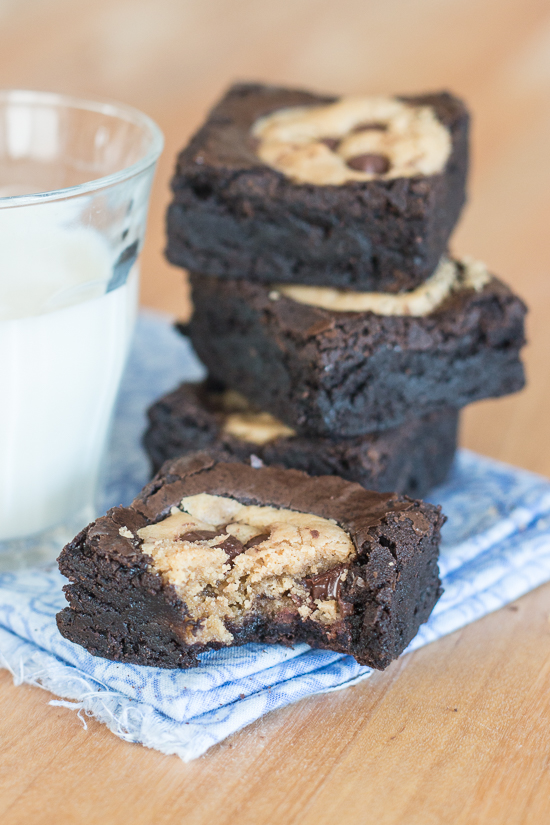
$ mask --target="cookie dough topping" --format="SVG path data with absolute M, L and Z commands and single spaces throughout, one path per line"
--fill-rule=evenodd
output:
M 414 290 L 398 294 L 348 291 L 329 288 L 294 285 L 281 285 L 276 288 L 279 293 L 297 302 L 334 311 L 351 312 L 372 312 L 379 315 L 390 316 L 425 316 L 437 309 L 452 292 L 464 289 L 473 289 L 480 292 L 492 278 L 484 264 L 467 257 L 458 262 L 443 258 L 432 276 Z
M 227 416 L 223 426 L 223 431 L 243 441 L 259 445 L 263 445 L 279 438 L 286 438 L 296 436 L 295 431 L 270 414 L 264 412 L 256 413 L 252 412 L 248 413 L 233 413 Z
M 262 445 L 282 437 L 287 438 L 295 436 L 295 431 L 270 414 L 259 410 L 251 405 L 246 398 L 236 391 L 229 389 L 224 391 L 221 400 L 221 407 L 227 414 L 223 426 L 224 432 L 240 440 L 258 445 Z
M 227 624 L 238 625 L 245 611 L 255 610 L 275 616 L 286 609 L 324 625 L 341 619 L 337 585 L 319 587 L 323 574 L 338 568 L 337 581 L 345 581 L 345 566 L 357 553 L 349 535 L 333 521 L 310 514 L 267 506 L 245 505 L 228 497 L 200 494 L 182 500 L 180 508 L 172 508 L 171 514 L 160 522 L 140 529 L 137 533 L 142 540 L 141 551 L 151 556 L 153 566 L 179 593 L 191 617 L 185 629 L 187 643 L 217 640 L 228 644 L 235 638 Z
M 281 109 L 256 121 L 252 128 L 252 135 L 258 142 L 256 151 L 261 160 L 289 177 L 296 182 L 320 185 L 339 185 L 349 182 L 437 174 L 442 172 L 451 152 L 451 138 L 449 130 L 439 121 L 432 107 L 412 105 L 391 97 L 343 97 L 334 103 L 321 106 L 306 106 Z

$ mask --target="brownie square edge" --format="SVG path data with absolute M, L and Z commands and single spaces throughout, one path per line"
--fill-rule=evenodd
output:
M 437 506 L 390 494 L 377 494 L 333 476 L 312 478 L 298 471 L 275 468 L 255 469 L 239 462 L 228 462 L 207 453 L 197 453 L 168 463 L 128 508 L 117 507 L 91 525 L 63 550 L 59 560 L 61 571 L 71 580 L 65 591 L 69 604 L 57 617 L 60 633 L 96 655 L 119 661 L 173 668 L 196 666 L 198 654 L 227 645 L 215 640 L 200 643 L 201 623 L 192 620 L 189 606 L 175 585 L 155 568 L 151 556 L 142 551 L 138 530 L 162 523 L 186 496 L 226 496 L 243 505 L 265 506 L 318 517 L 345 530 L 356 550 L 346 563 L 330 567 L 329 571 L 300 581 L 309 588 L 314 605 L 333 604 L 334 618 L 327 623 L 316 621 L 287 599 L 282 609 L 254 610 L 240 622 L 228 623 L 233 635 L 232 645 L 250 642 L 292 644 L 300 642 L 353 655 L 360 663 L 382 669 L 405 648 L 435 604 L 441 592 L 437 564 L 439 533 L 443 518 Z M 199 641 L 189 640 L 195 632 Z
M 337 475 L 372 490 L 383 491 L 390 490 L 420 499 L 432 488 L 444 481 L 450 468 L 456 449 L 459 412 L 451 407 L 422 417 L 412 417 L 396 429 L 349 438 L 311 436 L 290 431 L 285 433 L 282 423 L 249 405 L 243 397 L 232 409 L 227 400 L 229 395 L 225 387 L 210 380 L 196 384 L 185 383 L 156 401 L 148 410 L 149 425 L 142 441 L 156 473 L 166 461 L 199 449 L 222 453 L 239 461 L 261 461 L 265 464 L 302 470 L 311 475 Z
M 419 416 L 448 407 L 461 408 L 474 401 L 504 395 L 523 389 L 525 378 L 519 352 L 525 342 L 524 327 L 525 305 L 505 284 L 493 277 L 482 290 L 460 289 L 427 316 L 378 315 L 373 312 L 340 312 L 302 304 L 259 284 L 227 280 L 190 273 L 195 311 L 188 328 L 195 350 L 213 377 L 244 394 L 248 399 L 298 431 L 319 435 L 356 436 L 400 426 L 413 414 Z
M 395 292 L 417 286 L 435 269 L 464 203 L 468 156 L 468 114 L 462 102 L 446 92 L 398 99 L 432 106 L 443 124 L 451 131 L 452 151 L 442 174 L 348 183 L 338 186 L 320 186 L 297 184 L 256 157 L 250 129 L 257 118 L 280 107 L 334 102 L 336 98 L 274 87 L 241 84 L 230 89 L 180 156 L 173 182 L 174 197 L 167 216 L 168 241 L 167 256 L 171 263 L 218 277 L 243 278 L 260 283 L 272 282 L 314 284 Z

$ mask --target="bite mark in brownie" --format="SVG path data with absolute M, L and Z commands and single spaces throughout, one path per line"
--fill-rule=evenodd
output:
M 152 556 L 154 568 L 176 587 L 194 622 L 200 622 L 200 627 L 187 629 L 187 643 L 218 641 L 229 644 L 235 639 L 225 623 L 238 621 L 244 612 L 262 603 L 262 611 L 271 614 L 285 609 L 293 611 L 297 605 L 300 616 L 324 623 L 332 623 L 340 617 L 336 600 L 313 597 L 304 580 L 345 564 L 357 554 L 348 535 L 332 521 L 308 514 L 265 506 L 246 506 L 228 497 L 200 494 L 182 499 L 180 509 L 174 508 L 165 520 L 138 530 L 143 552 Z
M 353 436 L 398 427 L 412 415 L 421 416 L 448 407 L 460 408 L 479 399 L 504 395 L 523 388 L 525 374 L 518 354 L 524 343 L 525 305 L 501 282 L 494 277 L 480 290 L 464 288 L 453 291 L 433 312 L 423 316 L 385 316 L 369 312 L 344 312 L 301 304 L 268 287 L 242 281 L 230 281 L 192 273 L 191 280 L 195 312 L 188 327 L 193 346 L 213 377 L 239 391 L 261 408 L 298 431 L 321 435 Z
M 85 529 L 61 552 L 59 569 L 71 580 L 65 591 L 70 606 L 57 615 L 61 634 L 96 654 L 111 659 L 165 667 L 196 666 L 198 654 L 209 649 L 250 642 L 292 644 L 301 642 L 354 655 L 359 662 L 382 668 L 400 653 L 428 616 L 441 591 L 437 567 L 438 542 L 442 517 L 438 507 L 392 494 L 378 494 L 333 476 L 313 478 L 297 471 L 266 467 L 256 469 L 205 453 L 196 453 L 167 464 L 128 508 L 117 507 Z
M 298 183 L 257 157 L 258 141 L 250 130 L 264 117 L 282 109 L 336 105 L 339 98 L 297 90 L 251 84 L 238 84 L 230 89 L 180 155 L 172 184 L 174 196 L 168 212 L 168 259 L 173 263 L 207 275 L 265 283 L 292 283 L 391 292 L 414 289 L 435 271 L 465 201 L 465 186 L 468 162 L 468 114 L 462 102 L 446 92 L 409 97 L 395 97 L 395 102 L 413 109 L 430 110 L 445 133 L 450 135 L 451 151 L 441 172 L 391 178 L 379 167 L 380 154 L 371 150 L 355 157 L 361 160 L 359 176 L 371 179 L 346 181 L 340 185 Z M 375 122 L 353 136 L 353 140 L 382 140 L 384 133 Z M 325 143 L 315 144 L 330 157 L 332 141 L 337 139 L 327 136 Z
M 155 473 L 167 460 L 198 449 L 209 449 L 243 461 L 260 461 L 267 465 L 275 465 L 302 470 L 312 475 L 337 475 L 377 491 L 391 490 L 421 498 L 433 487 L 443 482 L 450 468 L 457 444 L 458 410 L 449 408 L 421 417 L 412 416 L 397 429 L 355 437 L 313 437 L 295 432 L 273 416 L 259 411 L 240 394 L 209 380 L 199 384 L 183 384 L 157 401 L 148 411 L 149 425 L 144 437 L 144 443 Z

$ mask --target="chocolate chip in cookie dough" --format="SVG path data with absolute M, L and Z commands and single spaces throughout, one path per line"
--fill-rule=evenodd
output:
M 220 544 L 216 547 L 221 549 L 228 555 L 230 560 L 232 560 L 237 556 L 241 554 L 245 549 L 242 543 L 235 537 L 231 535 Z
M 334 599 L 338 599 L 340 586 L 340 581 L 345 568 L 340 567 L 323 573 L 312 576 L 306 579 L 305 582 L 309 589 L 313 600 L 320 600 L 322 601 Z
M 327 146 L 330 150 L 335 151 L 338 147 L 341 141 L 337 138 L 327 137 L 323 137 L 325 138 L 321 138 L 319 142 Z
M 193 543 L 201 541 L 206 541 L 210 539 L 214 538 L 219 534 L 215 531 L 201 530 L 193 530 L 185 533 L 180 536 L 181 540 Z
M 269 534 L 260 534 L 250 539 L 245 545 L 245 549 L 249 549 L 262 543 L 269 539 Z
M 346 164 L 352 169 L 366 173 L 383 174 L 389 170 L 390 166 L 389 159 L 384 155 L 372 153 L 365 153 L 347 159 Z
M 388 129 L 387 124 L 380 122 L 364 122 L 358 124 L 352 129 L 352 133 L 357 133 L 365 131 L 387 131 Z

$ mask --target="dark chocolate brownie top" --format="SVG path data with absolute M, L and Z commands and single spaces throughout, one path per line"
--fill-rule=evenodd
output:
M 133 533 L 145 526 L 160 521 L 169 515 L 172 507 L 177 507 L 183 498 L 204 493 L 232 498 L 244 505 L 267 505 L 315 515 L 334 521 L 349 534 L 359 553 L 370 540 L 369 531 L 384 522 L 407 519 L 419 535 L 430 532 L 432 526 L 439 523 L 440 507 L 394 494 L 372 492 L 355 483 L 333 476 L 312 477 L 300 471 L 275 467 L 253 468 L 247 464 L 224 460 L 218 455 L 205 452 L 197 452 L 165 463 L 160 472 L 142 491 L 129 507 L 116 507 L 88 527 L 88 540 L 97 552 L 114 557 L 129 557 L 141 555 L 139 540 L 119 534 L 122 527 Z
M 243 171 L 257 169 L 268 170 L 278 178 L 284 176 L 262 162 L 256 153 L 257 142 L 251 133 L 251 128 L 258 119 L 280 109 L 296 106 L 308 106 L 333 103 L 338 100 L 338 96 L 318 94 L 302 90 L 256 84 L 237 84 L 231 87 L 210 113 L 206 122 L 179 156 L 176 174 L 185 175 L 190 172 L 195 174 L 205 167 L 223 169 L 229 171 Z M 467 116 L 467 111 L 462 101 L 445 91 L 414 96 L 395 96 L 397 100 L 416 106 L 431 106 L 439 122 L 450 130 L 451 138 Z M 372 185 L 372 181 L 352 181 L 342 185 L 356 187 Z

